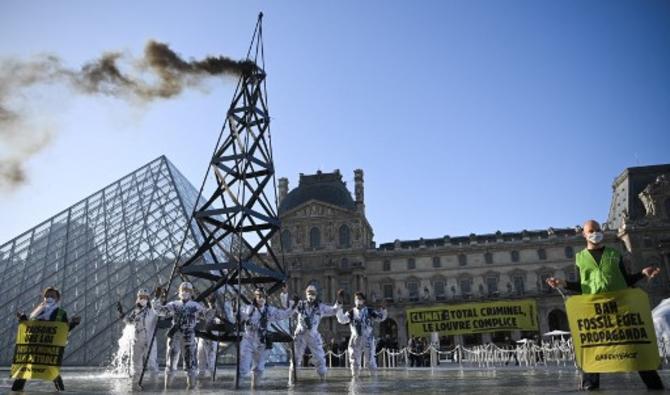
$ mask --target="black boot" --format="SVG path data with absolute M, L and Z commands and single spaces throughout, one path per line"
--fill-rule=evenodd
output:
M 17 379 L 13 382 L 11 390 L 14 391 L 23 391 L 24 388 L 27 380 L 25 379 Z
M 61 376 L 59 374 L 53 381 L 57 391 L 63 391 L 65 390 L 63 381 Z
M 663 382 L 655 369 L 651 371 L 640 371 L 639 374 L 642 379 L 647 387 L 648 390 L 663 390 L 664 388 Z
M 599 389 L 599 385 L 600 373 L 588 373 L 582 372 L 582 382 L 581 389 L 584 390 L 590 391 Z

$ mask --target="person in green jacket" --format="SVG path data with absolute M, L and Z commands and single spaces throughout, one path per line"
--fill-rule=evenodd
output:
M 588 294 L 597 294 L 616 291 L 631 287 L 640 280 L 644 278 L 651 279 L 660 272 L 660 268 L 651 266 L 645 267 L 641 272 L 633 274 L 628 273 L 623 262 L 622 254 L 617 250 L 603 245 L 604 235 L 598 222 L 594 220 L 589 220 L 584 223 L 582 234 L 586 240 L 587 245 L 585 249 L 576 254 L 577 280 L 573 282 L 551 277 L 546 280 L 547 284 L 552 288 L 561 287 L 577 293 Z M 663 383 L 656 370 L 640 371 L 639 375 L 649 389 L 660 390 L 664 389 Z M 599 373 L 590 373 L 582 372 L 582 390 L 595 390 L 599 388 L 600 377 Z
M 75 316 L 68 320 L 66 311 L 60 307 L 60 293 L 56 288 L 48 287 L 43 291 L 43 301 L 31 312 L 29 316 L 22 312 L 17 312 L 17 317 L 19 321 L 32 320 L 51 321 L 55 321 L 67 323 L 70 331 L 79 324 L 81 320 L 79 316 Z M 13 382 L 12 391 L 23 391 L 27 380 L 25 379 L 17 379 Z M 64 384 L 61 376 L 59 374 L 53 381 L 57 391 L 65 391 Z

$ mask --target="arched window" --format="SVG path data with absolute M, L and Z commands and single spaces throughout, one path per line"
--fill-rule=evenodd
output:
M 525 276 L 520 274 L 517 274 L 512 277 L 513 282 L 514 292 L 518 295 L 523 295 L 525 292 Z
M 393 282 L 388 281 L 390 282 L 385 282 L 381 284 L 382 292 L 382 296 L 385 300 L 389 301 L 393 301 L 394 297 L 394 286 Z
M 320 248 L 320 231 L 317 227 L 313 227 L 310 231 L 310 248 L 315 249 Z
M 292 243 L 290 231 L 286 230 L 284 230 L 281 235 L 281 241 L 283 250 L 289 252 L 292 250 Z
M 410 301 L 417 301 L 419 298 L 419 282 L 413 279 L 411 279 L 406 282 L 406 287 L 408 291 L 408 296 Z
M 574 252 L 573 247 L 569 246 L 568 246 L 566 248 L 565 246 L 564 253 L 566 258 L 573 258 L 574 256 Z
M 434 283 L 434 292 L 437 300 L 442 300 L 446 298 L 446 284 L 444 280 L 436 280 Z
M 519 257 L 519 252 L 515 250 L 514 250 L 512 251 L 511 252 L 511 258 L 512 262 L 519 262 L 520 256 Z
M 498 292 L 498 277 L 496 276 L 491 275 L 486 277 L 486 283 L 487 291 L 489 296 L 492 296 Z
M 467 277 L 464 277 L 459 279 L 459 284 L 462 296 L 467 296 L 471 294 L 472 290 L 472 279 Z
M 343 224 L 339 229 L 339 246 L 345 248 L 347 248 L 351 246 L 350 237 L 350 231 L 349 227 L 345 224 Z

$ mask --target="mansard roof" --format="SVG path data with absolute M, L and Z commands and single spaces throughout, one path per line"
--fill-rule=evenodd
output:
M 346 185 L 342 180 L 342 176 L 338 170 L 332 173 L 323 173 L 319 170 L 316 174 L 308 175 L 300 174 L 299 186 L 291 191 L 282 201 L 279 208 L 279 215 L 302 205 L 311 200 L 315 200 L 351 210 L 355 210 L 355 203 Z
M 458 236 L 454 237 L 446 236 L 438 238 L 407 240 L 384 243 L 379 245 L 378 250 L 414 249 L 422 247 L 433 248 L 437 247 L 460 246 L 475 244 L 480 244 L 487 245 L 488 243 L 507 242 L 529 240 L 544 240 L 554 236 L 561 237 L 572 237 L 579 236 L 579 232 L 574 228 L 550 228 L 546 230 L 524 230 L 520 232 L 500 232 L 485 234 L 472 234 L 468 236 Z

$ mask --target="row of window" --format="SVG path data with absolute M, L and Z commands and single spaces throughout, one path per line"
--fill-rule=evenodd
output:
M 431 294 L 427 287 L 423 289 L 423 295 L 420 294 L 419 285 L 419 281 L 407 281 L 406 286 L 408 299 L 411 301 L 423 298 L 428 299 L 433 297 L 438 300 L 447 298 L 447 291 L 446 280 L 437 280 L 432 282 L 433 286 L 433 293 Z M 511 282 L 508 284 L 506 292 L 521 295 L 526 292 L 525 279 L 525 275 L 516 275 L 511 277 Z M 500 280 L 496 277 L 490 276 L 485 278 L 485 284 L 480 286 L 479 292 L 485 292 L 489 295 L 495 295 L 499 293 L 499 289 L 498 284 Z M 461 295 L 465 296 L 473 294 L 472 286 L 474 281 L 470 278 L 463 278 L 458 280 L 458 285 Z M 383 283 L 381 289 L 383 298 L 393 300 L 395 291 L 392 283 Z M 549 289 L 545 282 L 546 276 L 541 276 L 540 291 L 548 293 Z M 451 290 L 452 296 L 456 296 L 456 287 L 452 286 Z
M 351 247 L 351 232 L 349 226 L 342 224 L 338 231 L 338 247 L 343 248 L 347 248 Z M 309 232 L 309 249 L 318 249 L 322 247 L 321 234 L 321 230 L 317 227 L 312 227 Z M 283 250 L 289 252 L 293 250 L 293 243 L 292 236 L 289 230 L 284 230 L 281 234 L 281 241 Z
M 468 257 L 464 254 L 458 254 L 458 262 L 459 266 L 466 266 L 468 262 Z M 412 270 L 416 269 L 416 262 L 415 258 L 408 258 L 406 262 L 407 266 L 407 270 Z M 514 250 L 510 252 L 511 262 L 520 262 L 520 256 L 519 251 Z M 484 260 L 486 264 L 494 264 L 493 254 L 489 252 L 484 252 Z M 441 268 L 442 264 L 441 257 L 432 257 L 432 268 Z M 570 259 L 574 257 L 574 251 L 571 246 L 567 246 L 564 250 L 565 257 Z M 541 248 L 537 250 L 538 258 L 540 260 L 546 260 L 547 258 L 546 250 Z M 384 260 L 382 268 L 383 271 L 391 271 L 391 260 Z

